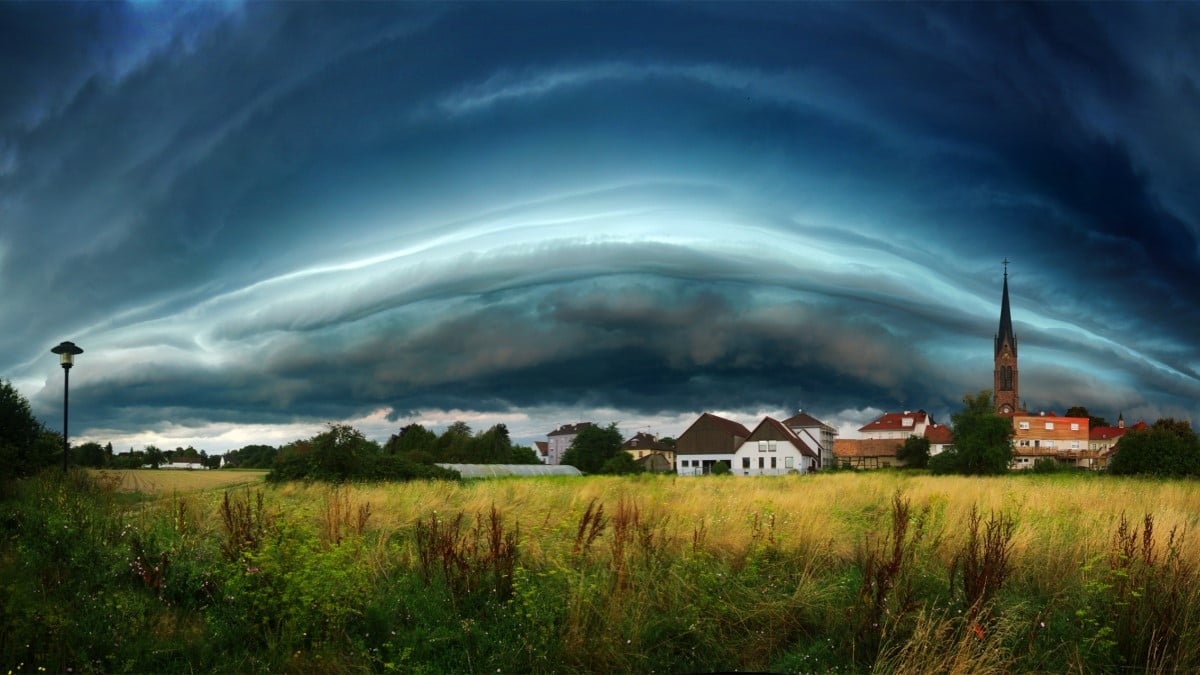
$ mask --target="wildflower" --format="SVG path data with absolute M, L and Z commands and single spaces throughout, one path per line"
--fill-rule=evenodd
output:
M 983 628 L 979 624 L 975 624 L 971 627 L 977 639 L 982 641 L 985 637 L 985 633 Z

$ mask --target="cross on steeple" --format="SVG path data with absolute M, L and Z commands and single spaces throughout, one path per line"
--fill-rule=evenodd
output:
M 1004 274 L 1005 280 L 1007 277 L 1007 269 L 1009 262 L 1009 261 L 1006 256 L 1003 261 L 1004 269 Z

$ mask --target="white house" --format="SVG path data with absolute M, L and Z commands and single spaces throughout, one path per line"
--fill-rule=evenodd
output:
M 807 473 L 819 467 L 820 458 L 818 452 L 809 446 L 791 429 L 783 423 L 770 417 L 766 417 L 740 446 L 733 455 L 732 472 L 736 475 L 779 475 L 791 473 Z
M 833 446 L 837 435 L 837 430 L 833 427 L 801 410 L 797 414 L 783 421 L 783 422 L 802 442 L 819 456 L 818 468 L 834 466 Z

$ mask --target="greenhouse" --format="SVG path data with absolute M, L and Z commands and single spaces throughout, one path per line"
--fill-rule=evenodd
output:
M 438 463 L 437 466 L 448 469 L 458 471 L 464 479 L 507 477 L 516 476 L 581 476 L 582 474 L 576 467 L 567 465 L 556 465 L 534 464 L 529 465 L 515 464 L 462 464 Z

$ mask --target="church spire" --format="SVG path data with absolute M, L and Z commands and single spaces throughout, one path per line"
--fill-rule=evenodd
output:
M 1017 343 L 1013 332 L 1009 296 L 1007 267 L 1009 263 L 1006 257 L 1003 262 L 1004 266 L 1004 277 L 1001 310 L 998 332 L 995 341 L 994 356 L 999 356 L 1003 345 L 1008 344 L 1015 358 L 1017 351 Z
M 1006 257 L 1004 261 L 1004 278 L 1000 319 L 994 347 L 994 401 L 996 412 L 1003 414 L 1013 414 L 1024 407 L 1018 406 L 1019 398 L 1017 355 L 1017 341 L 1013 332 L 1008 286 L 1008 278 L 1007 267 L 1009 262 Z

